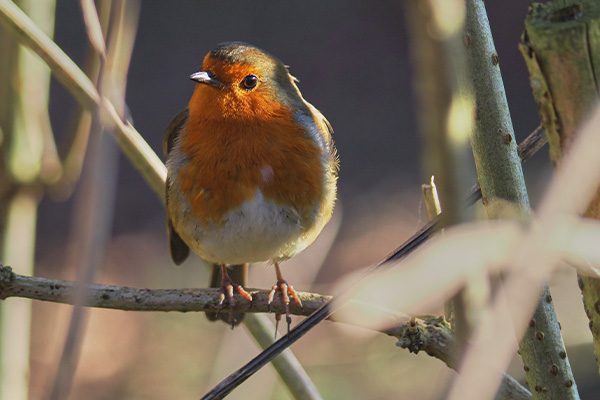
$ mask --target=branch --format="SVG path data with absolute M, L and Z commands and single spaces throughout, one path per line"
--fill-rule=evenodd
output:
M 424 351 L 429 355 L 439 359 L 446 363 L 448 367 L 456 369 L 457 360 L 452 355 L 457 353 L 455 349 L 456 345 L 454 335 L 447 321 L 442 317 L 422 316 L 418 319 L 414 318 L 409 321 L 384 330 L 382 332 L 399 339 L 396 345 L 409 351 L 416 354 L 420 351 Z M 505 399 L 518 400 L 532 399 L 531 393 L 511 376 L 504 373 L 500 387 L 495 397 L 495 400 Z
M 485 199 L 484 203 L 489 218 L 502 218 L 507 211 L 503 203 L 509 201 L 525 216 L 529 214 L 529 201 L 521 164 L 514 138 L 513 128 L 495 48 L 483 0 L 467 0 L 466 38 L 467 60 L 473 81 L 476 104 L 475 129 L 472 136 L 472 147 L 480 185 Z M 532 323 L 537 327 L 526 330 L 519 344 L 520 354 L 525 365 L 527 381 L 535 399 L 547 398 L 547 392 L 562 399 L 579 399 L 575 384 L 568 386 L 560 383 L 574 380 L 568 358 L 554 349 L 563 349 L 564 345 L 548 287 L 546 285 L 538 295 L 539 303 L 532 317 Z M 453 394 L 460 398 L 459 389 L 455 387 Z M 538 340 L 540 334 L 545 336 L 544 340 Z M 538 287 L 531 287 L 530 290 L 537 291 Z M 558 372 L 549 374 L 550 369 Z
M 0 22 L 10 29 L 22 45 L 28 47 L 47 63 L 55 76 L 72 94 L 81 105 L 88 109 L 93 109 L 100 106 L 103 123 L 109 127 L 121 149 L 126 156 L 140 172 L 150 186 L 164 203 L 164 184 L 166 177 L 166 168 L 157 155 L 130 123 L 122 120 L 114 106 L 108 99 L 102 98 L 91 81 L 68 56 L 25 15 L 15 4 L 8 0 L 0 0 Z
M 219 288 L 193 289 L 142 289 L 109 285 L 91 284 L 88 288 L 88 295 L 83 304 L 88 307 L 115 309 L 130 311 L 168 311 L 187 312 L 191 311 L 214 312 L 218 311 L 220 292 Z M 76 289 L 76 283 L 70 281 L 24 276 L 15 274 L 10 267 L 4 267 L 0 265 L 0 300 L 10 297 L 18 297 L 67 304 L 74 304 Z M 285 308 L 280 297 L 276 295 L 270 308 L 267 303 L 269 290 L 247 289 L 253 296 L 252 305 L 236 293 L 236 311 L 263 313 L 271 312 L 280 313 L 285 313 Z M 290 312 L 295 315 L 302 315 L 307 316 L 331 299 L 331 296 L 324 296 L 312 293 L 298 292 L 304 308 L 290 303 Z M 220 311 L 227 312 L 228 306 L 226 301 Z
M 220 294 L 219 289 L 142 289 L 109 285 L 93 284 L 88 287 L 88 297 L 84 305 L 91 307 L 132 311 L 167 311 L 187 312 L 191 311 L 216 312 Z M 457 362 L 454 358 L 455 339 L 450 326 L 443 317 L 425 316 L 410 319 L 406 315 L 388 313 L 388 317 L 395 322 L 393 326 L 381 329 L 380 332 L 398 339 L 397 346 L 416 354 L 422 351 L 433 357 L 439 359 L 455 370 Z M 19 297 L 66 304 L 73 304 L 75 292 L 75 283 L 69 281 L 36 277 L 29 277 L 15 274 L 10 267 L 5 267 L 0 264 L 0 299 L 4 300 L 9 297 Z M 254 298 L 251 305 L 240 296 L 236 294 L 236 310 L 257 313 L 275 312 L 284 313 L 285 309 L 280 297 L 276 296 L 271 306 L 267 305 L 268 290 L 248 289 Z M 290 302 L 290 312 L 295 315 L 309 315 L 331 300 L 331 296 L 326 296 L 313 293 L 297 292 L 304 305 L 303 309 Z M 496 399 L 509 399 L 522 400 L 531 399 L 531 394 L 512 377 L 505 375 L 499 393 L 507 393 Z M 340 320 L 339 322 L 357 324 L 352 321 Z M 381 313 L 381 309 L 373 309 L 372 313 Z M 226 303 L 221 312 L 228 312 Z M 362 302 L 361 307 L 366 307 Z

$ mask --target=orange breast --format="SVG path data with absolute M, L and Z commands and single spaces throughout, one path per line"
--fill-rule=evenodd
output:
M 243 202 L 253 198 L 257 189 L 261 189 L 265 197 L 285 206 L 294 207 L 303 218 L 309 218 L 311 207 L 322 197 L 324 168 L 321 164 L 320 149 L 310 138 L 305 130 L 293 122 L 292 115 L 286 108 L 261 96 L 254 96 L 252 102 L 245 103 L 233 98 L 227 99 L 227 95 L 210 87 L 198 85 L 190 103 L 190 117 L 180 139 L 180 146 L 190 161 L 180 172 L 180 185 L 187 198 L 194 213 L 205 224 L 211 221 L 219 223 L 226 212 L 240 207 Z M 224 109 L 232 113 L 223 118 Z

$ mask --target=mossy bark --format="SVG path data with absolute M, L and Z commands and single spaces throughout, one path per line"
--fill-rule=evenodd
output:
M 526 19 L 526 27 L 520 48 L 529 70 L 532 89 L 550 143 L 550 156 L 554 165 L 560 164 L 561 157 L 568 149 L 579 127 L 587 115 L 598 102 L 598 85 L 600 70 L 600 4 L 593 0 L 563 0 L 540 4 L 533 4 Z M 590 328 L 592 332 L 596 359 L 600 361 L 600 280 L 581 276 L 578 281 L 582 291 L 585 310 L 590 320 Z M 586 213 L 588 217 L 600 219 L 600 194 L 591 203 Z

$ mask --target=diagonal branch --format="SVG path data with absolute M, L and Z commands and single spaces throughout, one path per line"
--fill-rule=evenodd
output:
M 113 104 L 108 100 L 102 98 L 91 81 L 68 56 L 31 21 L 14 3 L 8 0 L 0 0 L 0 22 L 10 29 L 21 44 L 31 49 L 47 63 L 55 76 L 85 108 L 90 109 L 100 106 L 104 124 L 112 128 L 116 139 L 123 152 L 140 172 L 150 186 L 164 203 L 164 182 L 166 178 L 166 168 L 157 155 L 132 125 L 121 119 Z

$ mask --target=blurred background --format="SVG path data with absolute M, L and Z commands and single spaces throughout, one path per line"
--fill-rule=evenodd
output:
M 419 187 L 430 179 L 421 171 L 416 102 L 411 84 L 413 75 L 402 1 L 352 2 L 338 0 L 293 2 L 270 1 L 238 2 L 228 0 L 203 2 L 146 0 L 141 5 L 138 31 L 128 76 L 126 99 L 135 127 L 162 159 L 162 133 L 172 117 L 186 106 L 194 87 L 188 75 L 199 70 L 204 55 L 219 42 L 234 40 L 246 41 L 271 52 L 289 66 L 305 98 L 322 111 L 335 129 L 334 137 L 340 157 L 339 200 L 333 220 L 313 246 L 283 265 L 283 275 L 299 290 L 330 294 L 334 283 L 344 274 L 380 260 L 428 220 Z M 138 399 L 197 398 L 260 351 L 241 326 L 232 331 L 224 324 L 211 324 L 199 313 L 149 313 L 91 310 L 72 395 L 73 399 Z M 325 322 L 291 348 L 326 399 L 438 399 L 444 395 L 445 381 L 454 374 L 440 360 L 394 348 L 394 339 L 350 326 Z M 209 274 L 195 255 L 178 268 L 169 259 L 163 206 L 128 160 L 119 155 L 114 219 L 107 251 L 96 281 L 106 284 L 156 288 L 206 287 Z M 518 142 L 536 128 L 540 120 L 531 94 L 526 68 L 518 47 L 529 2 L 518 0 L 486 3 Z M 600 385 L 589 333 L 574 273 L 565 267 L 550 284 L 569 355 L 582 398 L 596 398 Z M 35 275 L 74 280 L 77 272 L 67 261 L 67 244 L 72 224 L 73 197 L 43 199 L 39 211 Z M 34 302 L 30 399 L 43 399 L 51 382 L 66 332 L 71 306 Z M 83 61 L 87 38 L 79 2 L 68 0 L 56 0 L 55 42 L 80 66 Z M 230 399 L 292 399 L 269 365 L 231 394 Z M 67 128 L 74 101 L 71 95 L 54 79 L 51 85 L 50 114 L 57 141 Z M 525 175 L 534 208 L 551 174 L 546 148 L 525 165 Z M 276 279 L 272 267 L 257 264 L 250 269 L 249 288 L 269 288 Z M 516 359 L 509 373 L 524 382 L 521 362 Z

